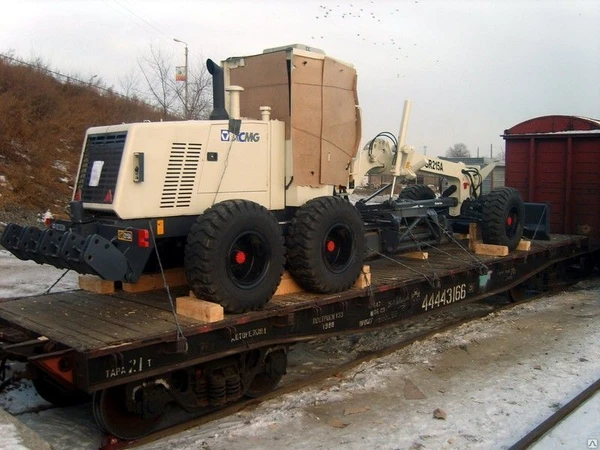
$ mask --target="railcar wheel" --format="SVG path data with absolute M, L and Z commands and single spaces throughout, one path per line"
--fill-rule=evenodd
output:
M 487 194 L 483 200 L 483 205 L 482 238 L 484 243 L 507 246 L 512 252 L 517 247 L 522 237 L 524 225 L 524 218 L 525 214 L 523 201 L 520 196 L 517 190 L 513 188 L 498 188 Z
M 280 381 L 283 376 L 286 372 L 287 362 L 287 354 L 282 350 L 278 350 L 267 354 L 265 358 L 264 371 L 257 373 L 252 380 L 249 387 L 244 394 L 248 397 L 252 398 L 256 398 L 266 394 L 274 389 Z
M 515 303 L 523 300 L 527 298 L 528 289 L 525 284 L 520 284 L 507 291 L 508 298 L 511 303 Z
M 432 189 L 425 185 L 420 185 L 416 184 L 414 185 L 410 185 L 406 187 L 400 192 L 398 196 L 398 200 L 406 199 L 411 200 L 427 200 L 436 198 L 434 193 Z
M 227 312 L 239 313 L 259 308 L 269 301 L 279 284 L 284 266 L 284 244 L 279 223 L 272 213 L 259 204 L 244 200 L 228 200 L 215 205 L 198 217 L 188 236 L 185 252 L 185 271 L 191 289 L 197 297 L 221 304 Z
M 327 293 L 339 292 L 351 288 L 361 272 L 365 254 L 365 234 L 364 223 L 355 207 L 347 201 L 339 197 L 321 197 L 309 201 L 298 210 L 292 222 L 286 238 L 288 267 L 297 282 L 308 291 Z
M 49 376 L 40 372 L 36 378 L 32 380 L 33 385 L 36 391 L 43 399 L 56 406 L 61 407 L 66 407 L 81 404 L 89 401 L 90 395 L 82 391 L 76 390 L 69 390 L 65 389 L 57 383 L 52 380 Z
M 123 386 L 119 386 L 99 391 L 94 393 L 92 403 L 93 414 L 97 424 L 101 428 L 107 433 L 123 440 L 133 440 L 138 439 L 156 430 L 158 424 L 163 417 L 162 411 L 155 414 L 149 417 L 144 417 L 140 414 L 129 411 L 127 407 L 127 389 Z

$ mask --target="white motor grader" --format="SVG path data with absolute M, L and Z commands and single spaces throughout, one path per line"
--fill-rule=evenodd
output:
M 482 196 L 481 181 L 492 168 L 479 169 L 415 154 L 404 142 L 408 113 L 406 108 L 398 141 L 391 133 L 381 133 L 358 152 L 361 135 L 355 68 L 313 49 L 299 45 L 266 50 L 260 55 L 230 58 L 220 66 L 208 59 L 207 66 L 213 77 L 214 109 L 209 120 L 127 124 L 89 128 L 86 134 L 68 221 L 56 221 L 46 230 L 9 223 L 0 242 L 17 257 L 98 276 L 108 280 L 136 282 L 142 274 L 184 266 L 191 290 L 199 297 L 219 303 L 230 313 L 258 309 L 271 298 L 286 267 L 301 286 L 310 291 L 328 293 L 349 289 L 360 274 L 365 256 L 439 244 L 458 222 L 480 221 L 485 242 L 516 247 L 523 230 L 523 203 L 515 189 L 504 188 Z M 402 191 L 399 197 L 375 204 L 363 200 L 353 206 L 346 197 L 367 172 L 394 175 L 394 181 L 415 179 L 417 170 L 444 175 L 451 185 L 438 199 L 426 186 L 412 185 Z M 229 112 L 225 107 L 226 94 L 229 98 Z

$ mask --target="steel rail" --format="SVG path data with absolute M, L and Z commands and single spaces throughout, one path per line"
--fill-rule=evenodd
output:
M 534 444 L 563 420 L 600 390 L 600 379 L 598 379 L 584 390 L 531 431 L 508 449 L 511 450 L 525 450 Z

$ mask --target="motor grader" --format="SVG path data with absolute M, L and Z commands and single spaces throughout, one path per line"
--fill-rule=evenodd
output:
M 484 242 L 516 247 L 523 230 L 523 203 L 515 189 L 504 188 L 483 196 L 480 183 L 492 167 L 480 169 L 418 155 L 404 143 L 408 116 L 406 107 L 399 136 L 382 132 L 359 151 L 361 121 L 356 92 L 356 72 L 352 66 L 311 48 L 297 45 L 266 50 L 262 54 L 226 59 L 221 66 L 208 59 L 207 68 L 213 78 L 214 109 L 208 120 L 126 124 L 94 127 L 87 130 L 70 208 L 70 220 L 55 220 L 46 230 L 9 223 L 2 236 L 0 243 L 18 257 L 115 281 L 136 282 L 142 274 L 183 266 L 192 292 L 198 297 L 219 303 L 230 313 L 260 309 L 274 294 L 285 267 L 306 290 L 328 294 L 350 289 L 361 272 L 365 258 L 443 242 L 461 222 L 481 222 Z M 370 197 L 353 205 L 347 196 L 367 173 L 391 174 L 393 178 L 387 200 L 375 204 Z M 411 185 L 394 198 L 395 183 L 415 179 L 417 170 L 445 176 L 450 186 L 439 198 L 426 186 Z

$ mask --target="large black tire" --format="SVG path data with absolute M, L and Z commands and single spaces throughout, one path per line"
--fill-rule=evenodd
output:
M 247 200 L 228 200 L 217 204 L 207 210 L 197 219 L 188 236 L 185 252 L 185 271 L 191 289 L 197 297 L 221 304 L 227 312 L 238 313 L 259 309 L 272 297 L 280 281 L 284 266 L 284 243 L 280 226 L 274 215 L 261 205 Z
M 406 187 L 399 193 L 398 198 L 399 200 L 403 199 L 414 200 L 427 200 L 436 198 L 434 193 L 432 189 L 425 185 L 410 185 Z
M 347 201 L 339 197 L 321 197 L 309 201 L 298 210 L 290 226 L 286 239 L 288 268 L 298 284 L 308 291 L 324 293 L 334 293 L 348 289 L 353 285 L 361 272 L 366 250 L 364 224 L 357 209 Z
M 524 205 L 519 193 L 515 188 L 497 188 L 483 198 L 483 203 L 482 214 L 483 218 L 482 227 L 482 238 L 484 243 L 507 246 L 511 250 L 516 249 L 522 237 L 524 225 L 525 212 Z

